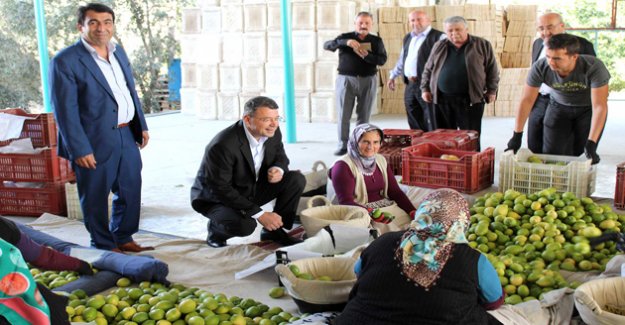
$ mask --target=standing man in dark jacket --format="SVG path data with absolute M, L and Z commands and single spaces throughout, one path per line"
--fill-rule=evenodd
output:
M 539 90 L 539 94 L 530 113 L 528 121 L 528 148 L 535 153 L 543 153 L 543 131 L 544 125 L 543 121 L 550 98 L 549 93 L 551 89 L 548 85 L 542 84 Z M 545 57 L 546 48 L 545 45 L 551 36 L 565 33 L 565 26 L 559 13 L 546 13 L 538 18 L 537 23 L 537 30 L 540 37 L 534 41 L 532 48 L 532 65 L 538 60 Z M 574 36 L 578 39 L 580 46 L 580 54 L 596 56 L 592 43 L 582 37 Z M 522 137 L 522 132 L 515 135 L 520 140 Z
M 279 127 L 278 105 L 270 98 L 260 96 L 250 99 L 245 105 L 242 119 L 216 135 L 206 148 L 204 157 L 191 190 L 191 205 L 196 211 L 209 218 L 207 244 L 212 247 L 224 247 L 227 239 L 236 236 L 247 236 L 253 233 L 257 225 L 257 220 L 263 227 L 260 240 L 273 240 L 285 246 L 294 244 L 300 241 L 288 236 L 284 229 L 292 228 L 297 206 L 305 185 L 305 178 L 299 171 L 288 171 L 289 160 L 285 152 Z M 272 212 L 262 211 L 261 206 L 276 198 L 275 206 Z
M 419 129 L 425 131 L 431 131 L 436 129 L 433 107 L 422 99 L 420 86 L 421 76 L 424 67 L 429 57 L 433 46 L 439 40 L 445 38 L 444 33 L 431 27 L 431 19 L 425 12 L 417 10 L 409 12 L 408 19 L 413 30 L 405 36 L 403 40 L 403 46 L 398 60 L 394 68 L 390 73 L 390 77 L 387 83 L 388 88 L 394 92 L 396 88 L 395 79 L 401 75 L 406 86 L 404 95 L 404 99 L 409 127 L 412 129 Z
M 447 39 L 436 43 L 425 66 L 421 81 L 422 97 L 425 102 L 435 104 L 435 111 L 438 128 L 446 128 L 478 131 L 481 138 L 481 121 L 484 110 L 484 104 L 495 101 L 499 78 L 499 74 L 492 45 L 486 40 L 469 34 L 466 20 L 459 16 L 452 16 L 444 20 L 444 26 Z M 478 138 L 478 151 L 480 146 Z
M 338 74 L 335 87 L 335 92 L 338 115 L 338 128 L 339 144 L 335 154 L 340 156 L 347 153 L 347 144 L 350 131 L 350 120 L 356 99 L 357 125 L 369 122 L 372 109 L 375 99 L 377 84 L 377 66 L 384 65 L 387 59 L 387 54 L 381 38 L 369 33 L 373 25 L 373 16 L 367 12 L 359 12 L 355 19 L 355 31 L 342 34 L 333 40 L 325 42 L 324 49 L 334 52 L 339 49 L 339 57 Z

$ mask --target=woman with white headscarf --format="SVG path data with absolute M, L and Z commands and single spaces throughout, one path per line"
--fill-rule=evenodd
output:
M 376 209 L 387 212 L 395 217 L 391 224 L 373 223 L 382 233 L 389 231 L 404 229 L 410 222 L 409 212 L 414 211 L 414 206 L 400 188 L 390 166 L 382 155 L 378 154 L 383 138 L 383 131 L 376 126 L 369 124 L 359 124 L 353 131 L 348 142 L 347 154 L 337 160 L 330 170 L 330 175 L 338 203 L 342 205 L 357 205 L 371 210 Z
M 466 201 L 458 192 L 448 189 L 440 189 L 428 195 L 416 211 L 414 220 L 407 231 L 390 232 L 373 241 L 363 252 L 355 268 L 358 279 L 350 294 L 350 299 L 342 314 L 334 321 L 334 325 L 349 324 L 502 324 L 486 311 L 503 305 L 504 293 L 495 270 L 484 255 L 468 246 L 464 233 L 469 224 L 470 215 Z

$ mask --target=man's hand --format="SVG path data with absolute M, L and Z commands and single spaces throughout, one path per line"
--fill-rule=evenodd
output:
M 512 151 L 516 154 L 519 149 L 520 149 L 522 141 L 523 132 L 513 132 L 513 136 L 509 141 L 507 145 L 507 149 L 504 151 L 514 150 Z
M 149 141 L 149 135 L 148 131 L 143 131 L 142 134 L 142 142 L 139 146 L 140 149 L 142 149 L 147 146 L 147 145 Z
M 97 163 L 93 154 L 88 154 L 88 155 L 75 159 L 75 162 L 78 166 L 89 169 L 96 169 L 96 165 Z
M 592 141 L 593 140 L 588 139 L 585 145 L 585 154 L 588 159 L 592 159 L 592 165 L 596 164 L 600 162 L 600 158 L 598 154 L 596 152 L 597 146 L 596 142 Z
M 268 171 L 268 182 L 271 183 L 277 183 L 281 181 L 283 176 L 283 173 L 281 169 L 276 167 L 271 167 Z
M 281 216 L 276 213 L 272 212 L 264 212 L 257 220 L 264 228 L 270 231 L 273 231 L 278 229 L 283 226 L 283 224 Z
M 357 40 L 349 39 L 346 44 L 353 49 L 355 53 L 359 56 L 364 59 L 369 53 L 368 51 L 362 48 L 361 49 L 360 42 L 356 41 Z
M 393 79 L 389 79 L 387 83 L 387 87 L 390 89 L 388 90 L 395 91 L 396 87 L 395 80 Z
M 487 104 L 490 103 L 494 102 L 496 99 L 496 94 L 486 94 L 484 98 Z
M 424 101 L 428 103 L 432 103 L 433 99 L 431 92 L 423 91 L 421 96 Z

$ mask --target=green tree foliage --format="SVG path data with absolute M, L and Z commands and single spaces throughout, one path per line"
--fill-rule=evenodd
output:
M 161 110 L 153 94 L 158 82 L 158 78 L 166 72 L 168 63 L 179 51 L 174 35 L 181 20 L 181 9 L 191 4 L 192 0 L 99 0 L 116 11 L 116 34 L 114 40 L 126 49 L 132 62 L 134 74 L 145 113 Z M 33 102 L 41 104 L 41 83 L 39 71 L 36 30 L 33 0 L 1 0 L 0 7 L 3 17 L 0 21 L 0 88 L 0 107 L 28 107 Z M 77 41 L 79 37 L 76 24 L 76 9 L 86 1 L 70 0 L 44 0 L 48 41 L 48 57 L 52 57 L 61 49 Z

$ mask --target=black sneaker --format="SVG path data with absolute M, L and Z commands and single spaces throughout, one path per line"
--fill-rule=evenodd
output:
M 267 231 L 264 227 L 261 233 L 260 237 L 261 241 L 271 240 L 280 244 L 283 246 L 289 246 L 303 242 L 302 240 L 291 237 L 281 228 L 277 230 L 273 231 Z

